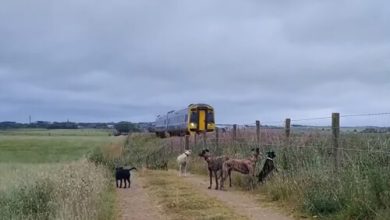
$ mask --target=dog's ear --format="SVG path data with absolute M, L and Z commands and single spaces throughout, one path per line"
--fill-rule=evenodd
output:
M 205 149 L 205 152 L 209 152 L 209 150 L 207 149 Z

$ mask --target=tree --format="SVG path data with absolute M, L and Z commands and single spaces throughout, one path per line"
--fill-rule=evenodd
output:
M 120 133 L 126 133 L 139 131 L 139 130 L 136 125 L 130 122 L 121 121 L 123 122 L 119 122 L 114 126 L 116 130 Z

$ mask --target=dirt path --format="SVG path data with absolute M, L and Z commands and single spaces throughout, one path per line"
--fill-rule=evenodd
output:
M 207 189 L 208 185 L 208 181 L 207 177 L 189 174 L 188 176 L 180 178 L 181 180 L 192 185 L 195 191 L 221 201 L 224 205 L 238 215 L 247 217 L 248 219 L 259 220 L 293 220 L 293 218 L 283 214 L 274 208 L 263 206 L 249 193 L 232 189 L 228 189 L 228 191 L 212 190 Z M 143 188 L 145 179 L 135 174 L 132 175 L 132 185 L 130 189 L 117 188 L 117 197 L 118 219 L 129 220 L 162 220 L 169 219 L 168 215 L 165 215 L 161 207 L 157 206 L 156 202 L 149 197 L 147 190 Z
M 163 215 L 162 215 L 159 208 L 154 204 L 145 191 L 142 186 L 143 186 L 142 178 L 132 173 L 131 180 L 132 180 L 131 189 L 125 188 L 127 189 L 121 188 L 117 188 L 117 198 L 118 210 L 119 214 L 118 215 L 118 219 L 127 220 L 159 220 L 168 219 Z
M 259 220 L 293 220 L 293 218 L 282 214 L 276 210 L 272 208 L 268 207 L 261 207 L 256 199 L 248 193 L 236 191 L 229 189 L 227 191 L 223 191 L 211 189 L 211 190 L 206 188 L 209 186 L 209 180 L 205 177 L 192 174 L 182 179 L 191 183 L 198 190 L 203 192 L 212 197 L 216 198 L 224 203 L 238 214 L 248 217 L 248 219 Z M 214 179 L 213 182 L 214 185 Z

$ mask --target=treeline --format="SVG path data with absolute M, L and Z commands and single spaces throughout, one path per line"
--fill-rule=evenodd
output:
M 146 131 L 152 126 L 151 123 L 135 123 L 123 121 L 115 123 L 116 122 L 106 123 L 97 123 L 75 122 L 55 122 L 39 121 L 31 123 L 21 123 L 9 121 L 0 122 L 0 129 L 13 129 L 30 128 L 53 129 L 83 129 L 87 128 L 94 129 L 115 129 L 119 133 L 137 132 L 142 131 Z

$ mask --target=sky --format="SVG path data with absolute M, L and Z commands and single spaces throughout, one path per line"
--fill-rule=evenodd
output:
M 33 120 L 58 121 L 109 122 L 114 121 L 154 121 L 156 115 L 184 108 L 191 103 L 206 103 L 214 106 L 217 123 L 252 123 L 256 120 L 266 123 L 282 121 L 286 118 L 297 119 L 330 116 L 333 111 L 348 114 L 390 112 L 390 2 L 385 0 L 369 1 L 349 0 L 311 1 L 277 1 L 199 0 L 195 1 L 127 0 L 104 1 L 100 0 L 71 0 L 63 1 L 41 0 L 1 0 L 0 15 L 0 121 L 28 122 L 29 114 Z M 342 125 L 390 125 L 390 115 L 363 117 L 348 117 L 341 120 Z M 328 119 L 310 122 L 316 124 L 330 124 Z

